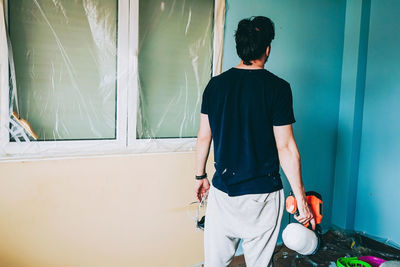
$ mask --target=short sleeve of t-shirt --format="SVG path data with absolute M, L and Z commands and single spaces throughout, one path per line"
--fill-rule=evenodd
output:
M 273 101 L 273 125 L 276 126 L 288 125 L 294 123 L 295 121 L 293 109 L 293 104 L 291 87 L 288 83 L 284 83 L 281 87 L 278 88 Z
M 201 112 L 201 113 L 206 114 L 208 114 L 208 96 L 211 85 L 212 78 L 208 83 L 203 93 L 202 99 Z

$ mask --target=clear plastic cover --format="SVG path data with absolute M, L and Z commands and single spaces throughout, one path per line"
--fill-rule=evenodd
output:
M 112 139 L 116 137 L 116 80 L 117 44 L 116 40 L 117 28 L 117 2 L 108 0 L 68 1 L 13 0 L 8 2 L 8 17 L 9 25 L 8 30 L 14 59 L 16 86 L 13 91 L 18 93 L 18 102 L 14 101 L 11 106 L 18 110 L 18 115 L 27 121 L 38 136 L 38 141 L 76 140 L 93 139 Z
M 140 83 L 139 102 L 140 108 L 137 132 L 140 139 L 159 138 L 195 137 L 198 129 L 202 91 L 211 77 L 212 69 L 212 38 L 213 0 L 204 0 L 200 1 L 192 0 L 182 1 L 148 0 L 139 2 L 139 77 Z
M 103 151 L 128 152 L 183 151 L 193 149 L 198 127 L 202 92 L 213 73 L 217 74 L 221 68 L 224 15 L 224 1 L 205 0 L 133 0 L 129 1 L 107 0 L 0 0 L 1 9 L 0 38 L 8 42 L 0 44 L 2 57 L 2 86 L 0 98 L 8 107 L 8 114 L 4 114 L 6 109 L 2 108 L 0 155 L 14 156 L 16 151 L 21 155 L 48 153 L 83 153 L 73 143 L 79 142 L 87 153 L 98 151 L 102 141 L 108 141 Z M 16 149 L 17 144 L 34 147 L 23 151 Z M 138 30 L 120 30 L 125 25 Z M 4 68 L 4 54 L 6 54 L 8 69 Z M 132 11 L 125 12 L 121 4 Z M 136 61 L 133 69 L 129 61 Z M 133 126 L 122 125 L 134 122 Z M 217 24 L 219 34 L 214 30 Z M 14 149 L 8 150 L 10 143 Z

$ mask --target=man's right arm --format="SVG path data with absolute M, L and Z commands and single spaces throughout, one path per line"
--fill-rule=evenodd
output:
M 301 168 L 300 157 L 296 143 L 293 134 L 292 124 L 287 125 L 279 126 L 273 126 L 273 129 L 277 147 L 281 166 L 284 172 L 287 177 L 297 202 L 297 204 L 299 211 L 299 216 L 295 216 L 296 220 L 303 224 L 310 222 L 314 230 L 315 228 L 315 221 L 313 215 L 309 206 L 306 200 L 305 190 L 301 175 Z

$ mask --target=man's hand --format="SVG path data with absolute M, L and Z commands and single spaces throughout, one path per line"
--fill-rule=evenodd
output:
M 196 146 L 196 175 L 200 175 L 205 174 L 206 170 L 206 164 L 209 152 L 212 139 L 212 135 L 209 122 L 208 115 L 206 114 L 200 114 L 200 126 L 197 139 Z M 202 198 L 210 188 L 210 184 L 207 178 L 200 180 L 196 180 L 195 191 L 197 198 L 200 202 Z
M 203 197 L 207 192 L 209 190 L 210 186 L 209 180 L 207 178 L 200 180 L 196 180 L 195 188 L 195 192 L 198 200 L 200 203 Z
M 313 213 L 312 212 L 308 203 L 306 202 L 304 202 L 300 204 L 302 205 L 298 205 L 299 212 L 299 216 L 297 216 L 295 215 L 294 217 L 296 220 L 304 225 L 308 223 L 308 222 L 311 223 L 312 229 L 315 230 L 316 225 Z
M 280 126 L 274 126 L 273 129 L 277 147 L 281 166 L 287 177 L 293 192 L 298 202 L 299 216 L 295 216 L 296 220 L 303 224 L 310 222 L 312 226 L 313 230 L 315 230 L 315 220 L 312 212 L 306 200 L 305 191 L 303 181 L 301 175 L 301 168 L 300 157 L 293 133 L 292 124 L 288 125 Z

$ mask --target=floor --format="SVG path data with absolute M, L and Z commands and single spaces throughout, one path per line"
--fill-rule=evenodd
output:
M 356 233 L 346 233 L 342 231 L 337 231 L 331 230 L 324 234 L 322 238 L 323 242 L 319 251 L 316 255 L 310 256 L 302 256 L 290 250 L 283 245 L 277 246 L 274 256 L 274 267 L 290 267 L 295 266 L 306 267 L 311 266 L 332 267 L 336 266 L 336 260 L 341 257 L 350 256 L 373 256 L 388 260 L 400 260 L 400 250 L 394 248 L 385 244 Z M 246 267 L 243 255 L 235 257 L 229 267 Z

